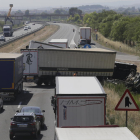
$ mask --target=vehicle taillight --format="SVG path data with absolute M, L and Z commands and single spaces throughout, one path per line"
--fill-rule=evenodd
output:
M 14 122 L 11 122 L 11 126 L 16 125 Z
M 37 115 L 37 117 L 42 118 L 44 116 L 41 115 Z
M 35 125 L 35 122 L 31 123 L 29 124 L 31 125 Z

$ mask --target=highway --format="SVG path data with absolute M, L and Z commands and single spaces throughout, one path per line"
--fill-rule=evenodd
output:
M 24 31 L 24 28 L 22 28 L 13 32 L 13 36 L 11 37 L 5 37 L 6 41 L 10 39 L 12 39 L 16 37 L 27 33 L 28 32 L 30 32 L 42 26 L 43 25 L 39 24 L 32 25 L 32 23 L 26 25 L 31 27 L 32 28 Z M 0 36 L 2 35 L 1 33 Z
M 75 48 L 75 46 L 78 46 L 79 34 L 79 27 L 74 25 L 62 23 L 52 23 L 50 24 L 55 24 L 60 26 L 60 29 L 54 34 L 49 38 L 43 42 L 47 43 L 52 39 L 68 39 L 68 44 L 70 48 Z M 136 56 L 130 55 L 117 51 L 116 60 L 121 60 L 136 61 L 140 61 L 140 60 L 139 56 Z M 94 47 L 96 47 L 105 49 L 112 50 L 108 48 L 101 45 L 97 43 L 95 44 L 97 45 L 91 45 L 92 49 Z M 95 42 L 92 38 L 91 42 L 94 43 L 92 42 L 96 43 Z M 73 32 L 73 29 L 75 29 L 75 32 Z M 114 49 L 113 51 L 115 51 Z
M 10 117 L 11 119 L 16 112 L 16 110 L 17 110 L 24 106 L 28 105 L 29 106 L 39 106 L 41 109 L 46 111 L 45 114 L 45 129 L 41 131 L 41 135 L 38 138 L 38 140 L 54 140 L 54 121 L 55 119 L 53 111 L 51 104 L 51 99 L 50 101 L 51 96 L 53 96 L 55 91 L 54 87 L 45 87 L 45 85 L 43 85 L 39 87 L 36 86 L 36 84 L 29 82 L 24 82 L 24 89 L 23 93 L 20 94 L 16 100 L 17 101 L 4 102 L 4 109 L 0 114 L 0 140 L 9 140 L 9 135 Z M 53 35 L 49 38 L 44 41 L 47 42 L 51 39 L 58 39 L 60 38 L 65 39 L 69 39 L 69 43 L 68 43 L 71 48 L 73 48 L 76 43 L 76 45 L 78 44 L 79 32 L 78 34 L 79 29 L 77 26 L 68 24 L 58 23 L 54 23 L 60 25 L 60 29 Z M 16 137 L 12 140 L 31 140 L 32 138 L 33 137 L 29 137 L 25 136 L 26 137 Z M 23 31 L 23 29 L 19 30 L 14 33 L 14 36 L 19 35 L 19 33 L 23 32 L 27 32 L 28 31 Z M 39 25 L 40 24 L 32 25 L 30 24 L 32 29 L 31 30 L 35 29 L 38 26 L 38 27 L 42 25 Z M 117 55 L 117 57 L 122 58 L 125 56 L 118 52 Z M 97 43 L 96 45 L 96 47 L 102 47 L 100 48 L 104 47 Z M 76 31 L 74 32 L 72 31 L 73 27 Z M 126 58 L 130 56 L 131 55 L 126 55 Z M 135 56 L 134 59 L 136 59 Z M 95 46 L 91 46 L 94 47 Z

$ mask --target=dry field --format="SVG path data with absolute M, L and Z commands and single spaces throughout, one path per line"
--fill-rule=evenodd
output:
M 20 39 L 9 44 L 4 46 L 1 48 L 0 47 L 0 52 L 11 53 L 9 52 L 14 53 L 20 52 L 20 49 L 22 49 L 26 48 L 27 45 L 29 45 L 29 41 L 32 40 L 37 41 L 41 41 L 41 42 L 45 40 L 53 34 L 59 29 L 59 26 L 55 25 L 49 25 L 47 26 L 46 26 L 42 29 L 39 31 L 35 33 L 22 38 L 23 39 Z
M 106 109 L 107 119 L 108 117 L 107 121 L 109 121 L 109 124 L 115 124 L 120 126 L 125 127 L 126 123 L 125 125 L 126 119 L 126 112 L 124 111 L 115 111 L 115 108 L 120 99 L 119 95 L 117 94 L 119 93 L 117 93 L 112 90 L 105 87 L 104 88 L 104 89 L 107 94 L 107 111 Z M 139 111 L 128 111 L 128 120 L 127 125 L 128 123 L 128 127 L 140 140 L 140 118 L 139 120 L 140 115 Z
M 124 52 L 130 54 L 136 55 L 140 55 L 140 48 L 135 46 L 136 47 L 131 47 L 123 43 L 117 41 L 113 41 L 109 39 L 104 37 L 103 35 L 98 32 L 97 31 L 98 37 L 98 43 L 102 44 L 107 47 L 110 48 L 114 49 L 118 51 Z

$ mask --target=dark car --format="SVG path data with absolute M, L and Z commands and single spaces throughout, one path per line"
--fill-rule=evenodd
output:
M 4 41 L 5 43 L 5 37 L 4 36 L 0 36 L 0 41 Z
M 45 120 L 44 113 L 42 113 L 46 111 L 44 110 L 41 111 L 40 107 L 34 106 L 27 106 L 22 108 L 21 108 L 20 112 L 26 112 L 31 113 L 32 111 L 35 115 L 36 113 L 36 116 L 38 116 L 40 120 L 41 124 L 41 128 L 44 128 L 44 124 Z
M 33 113 L 27 113 L 23 112 L 25 113 L 16 113 L 12 119 L 11 117 L 11 123 L 10 127 L 9 132 L 10 139 L 13 139 L 14 135 L 15 136 L 30 135 L 34 137 L 35 138 L 39 137 L 38 136 L 39 133 L 40 135 L 40 122 L 38 117 Z
M 32 23 L 32 25 L 35 25 L 35 23 Z
M 85 39 L 80 39 L 79 41 L 79 45 L 83 45 L 87 44 L 87 40 Z

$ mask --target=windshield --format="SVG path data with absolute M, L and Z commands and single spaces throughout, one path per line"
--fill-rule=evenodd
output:
M 41 113 L 40 109 L 36 108 L 24 108 L 20 111 L 23 112 L 30 112 L 37 113 Z
M 31 116 L 14 116 L 14 117 L 13 121 L 20 122 L 29 122 L 33 121 L 33 117 Z
M 6 31 L 10 31 L 10 28 L 5 28 L 2 30 Z

